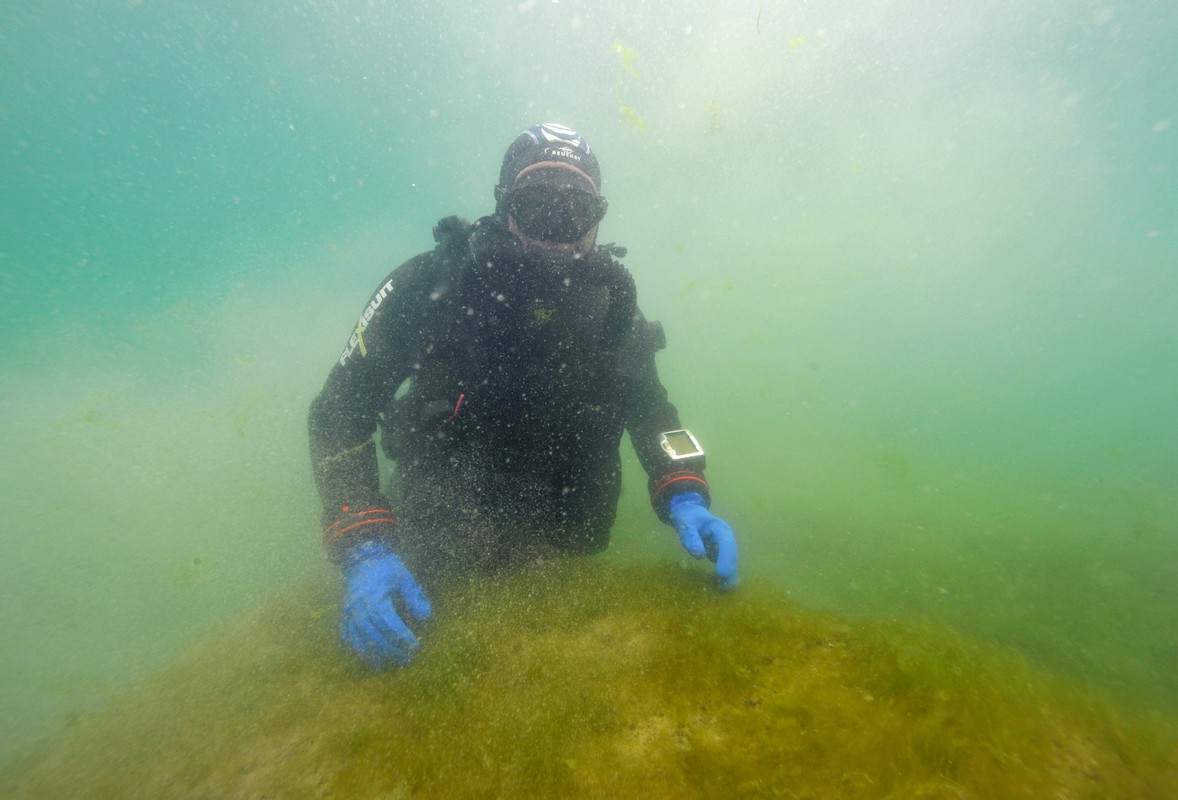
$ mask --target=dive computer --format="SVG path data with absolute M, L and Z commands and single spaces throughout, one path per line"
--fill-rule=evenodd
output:
M 685 429 L 663 432 L 659 436 L 659 443 L 662 449 L 672 461 L 678 462 L 689 459 L 703 459 L 704 452 L 695 436 L 689 431 Z

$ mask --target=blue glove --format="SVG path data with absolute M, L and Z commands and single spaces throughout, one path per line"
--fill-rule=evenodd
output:
M 737 582 L 737 547 L 734 534 L 730 526 L 721 519 L 711 514 L 705 505 L 702 496 L 692 491 L 674 496 L 669 503 L 669 515 L 684 548 L 697 559 L 707 556 L 716 566 L 716 577 L 720 588 L 725 590 L 733 588 Z
M 419 648 L 418 640 L 398 613 L 393 601 L 400 600 L 414 620 L 424 621 L 433 614 L 430 601 L 399 557 L 384 542 L 366 541 L 355 546 L 344 555 L 343 568 L 346 587 L 340 623 L 341 639 L 372 667 L 382 669 L 388 666 L 391 660 L 402 666 L 407 664 Z

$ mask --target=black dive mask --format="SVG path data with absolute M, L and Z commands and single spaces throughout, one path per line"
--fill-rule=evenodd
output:
M 608 205 L 605 198 L 577 188 L 532 185 L 514 188 L 505 194 L 506 208 L 522 232 L 530 238 L 549 243 L 572 244 L 579 242 L 605 215 Z

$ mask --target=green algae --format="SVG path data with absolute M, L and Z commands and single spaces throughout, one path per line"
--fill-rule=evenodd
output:
M 638 62 L 641 57 L 639 53 L 636 49 L 624 46 L 620 41 L 615 41 L 612 47 L 613 51 L 617 54 L 624 70 L 632 76 L 638 76 L 639 72 L 637 66 Z
M 339 651 L 329 587 L 306 588 L 275 599 L 233 627 L 204 640 L 158 675 L 127 692 L 104 713 L 80 719 L 69 734 L 9 769 L 0 793 L 13 798 L 65 797 L 372 798 L 411 797 L 620 797 L 1137 798 L 1178 796 L 1178 757 L 1171 730 L 1158 720 L 1127 722 L 1099 698 L 1037 672 L 1013 654 L 963 639 L 943 628 L 845 621 L 799 608 L 769 587 L 751 586 L 729 595 L 716 594 L 690 569 L 614 566 L 606 561 L 557 562 L 446 591 L 414 667 L 387 673 L 369 673 Z

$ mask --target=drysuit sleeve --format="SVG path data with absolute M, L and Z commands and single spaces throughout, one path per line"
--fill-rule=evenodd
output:
M 399 386 L 408 378 L 425 345 L 430 302 L 429 268 L 432 254 L 422 255 L 397 268 L 379 285 L 361 311 L 343 349 L 320 394 L 312 401 L 309 418 L 310 453 L 314 477 L 323 506 L 323 544 L 331 560 L 338 562 L 347 544 L 360 538 L 390 538 L 397 522 L 389 503 L 381 494 L 374 436 L 381 412 L 389 406 Z
M 680 428 L 679 416 L 657 374 L 654 354 L 665 347 L 665 337 L 660 323 L 648 321 L 637 311 L 632 329 L 620 356 L 619 375 L 625 407 L 626 427 L 640 462 L 648 476 L 648 487 L 652 506 L 658 518 L 669 525 L 669 503 L 674 496 L 686 492 L 698 493 L 710 505 L 710 491 L 703 472 L 703 464 L 689 469 L 675 464 L 663 451 L 658 442 L 659 434 Z

